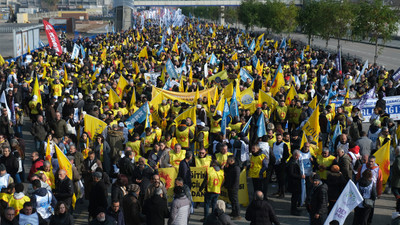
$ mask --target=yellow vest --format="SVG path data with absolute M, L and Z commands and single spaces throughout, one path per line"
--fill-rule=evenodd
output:
M 30 198 L 28 196 L 24 196 L 20 199 L 15 199 L 15 196 L 11 196 L 9 200 L 9 206 L 14 208 L 15 210 L 15 215 L 18 215 L 21 209 L 22 209 L 25 202 L 30 202 Z
M 330 167 L 335 159 L 335 157 L 331 155 L 328 157 L 326 157 L 326 158 L 321 155 L 318 155 L 317 157 L 317 161 L 318 165 L 322 165 L 326 167 Z M 323 179 L 327 179 L 327 169 L 321 170 L 322 169 L 318 169 L 317 174 L 319 174 L 322 180 Z
M 221 121 L 222 119 L 221 118 L 217 120 L 214 120 L 213 118 L 209 119 L 211 120 L 211 128 L 210 132 L 212 133 L 216 133 L 221 132 L 220 120 Z
M 351 116 L 352 108 L 353 110 L 353 105 L 351 104 L 348 106 L 344 106 L 343 104 L 344 110 L 348 112 L 348 116 Z
M 282 121 L 286 118 L 287 110 L 287 106 L 281 107 L 282 106 L 278 106 L 276 107 L 278 118 L 276 119 L 280 119 L 278 120 Z
M 181 109 L 181 108 L 179 105 L 178 107 L 172 106 L 171 111 L 172 114 L 174 115 L 178 115 Z
M 224 179 L 224 173 L 222 169 L 217 172 L 214 168 L 215 167 L 209 167 L 207 170 L 208 177 L 207 188 L 207 192 L 213 193 L 220 194 L 221 190 L 221 186 Z
M 250 167 L 248 175 L 251 178 L 257 178 L 261 177 L 259 175 L 260 171 L 262 168 L 262 164 L 263 160 L 267 157 L 265 154 L 261 154 L 257 156 L 252 155 L 250 159 Z M 264 179 L 266 176 L 266 170 L 263 174 Z
M 0 193 L 0 200 L 4 200 L 2 201 L 7 202 L 9 201 L 9 199 L 13 196 L 7 193 Z
M 220 163 L 221 167 L 226 165 L 227 160 L 228 156 L 233 155 L 231 152 L 228 152 L 224 154 L 220 153 L 215 154 L 216 160 Z
M 198 133 L 203 133 L 204 137 L 203 138 L 203 145 L 206 150 L 209 148 L 209 132 L 207 131 L 201 131 Z M 197 148 L 198 151 L 200 149 L 200 145 L 198 145 Z
M 291 115 L 292 120 L 295 124 L 299 124 L 300 123 L 299 118 L 300 120 L 300 116 L 302 112 L 302 108 L 298 108 L 296 106 L 294 110 L 293 108 L 293 115 Z
M 145 153 L 146 153 L 154 147 L 150 146 L 153 144 L 156 137 L 156 134 L 155 133 L 151 133 L 148 137 L 147 135 L 143 138 L 144 144 Z
M 195 166 L 198 167 L 209 167 L 211 163 L 212 159 L 211 156 L 207 155 L 203 158 L 199 158 L 197 155 L 195 158 Z
M 166 115 L 168 112 L 170 108 L 170 105 L 166 104 L 168 105 L 162 106 L 164 105 L 160 105 L 159 109 L 161 114 L 160 117 L 162 118 L 166 117 Z
M 157 140 L 158 141 L 162 140 L 161 139 L 162 134 L 162 130 L 159 128 L 153 129 L 152 127 L 152 132 L 153 132 L 156 134 Z
M 29 105 L 29 107 L 31 110 L 31 114 L 37 115 L 38 113 L 38 111 L 36 107 L 38 103 L 37 101 L 30 101 L 28 105 Z
M 270 147 L 272 148 L 274 143 L 276 142 L 276 138 L 275 134 L 273 134 L 273 138 L 267 141 Z
M 189 146 L 189 132 L 190 128 L 188 128 L 183 131 L 179 131 L 179 129 L 176 130 L 176 136 L 178 143 L 182 145 L 183 148 L 188 148 Z
M 187 127 L 192 131 L 193 137 L 195 136 L 196 129 L 196 125 L 194 124 L 190 126 Z M 195 138 L 193 138 L 191 139 L 189 140 L 191 141 Z
M 139 156 L 140 158 L 140 149 L 141 141 L 139 140 L 137 140 L 133 142 L 127 142 L 126 145 L 127 146 L 131 147 L 133 152 L 137 153 L 135 155 L 135 156 Z
M 41 171 L 37 171 L 36 174 L 44 173 L 43 174 L 45 175 L 47 179 L 46 178 L 46 183 L 53 189 L 55 189 L 55 178 L 53 172 L 51 171 L 48 172 L 40 170 Z
M 170 151 L 169 152 L 170 160 L 170 164 L 174 167 L 178 168 L 180 163 L 185 157 L 186 151 L 184 150 L 182 150 L 178 153 L 174 153 L 176 152 L 172 150 Z

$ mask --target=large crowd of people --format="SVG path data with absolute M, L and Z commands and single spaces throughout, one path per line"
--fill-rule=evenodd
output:
M 100 34 L 92 38 L 81 38 L 74 42 L 83 49 L 75 59 L 70 58 L 75 43 L 66 38 L 60 38 L 64 51 L 59 56 L 50 46 L 34 50 L 24 59 L 0 64 L 0 86 L 2 109 L 0 120 L 0 202 L 1 224 L 29 224 L 74 225 L 74 206 L 82 201 L 88 201 L 89 224 L 116 224 L 120 225 L 157 224 L 182 225 L 190 223 L 190 215 L 200 203 L 192 203 L 192 167 L 205 167 L 207 172 L 199 190 L 204 192 L 204 224 L 232 224 L 243 217 L 253 224 L 281 224 L 269 202 L 269 198 L 284 198 L 287 192 L 291 193 L 291 215 L 300 216 L 303 207 L 308 211 L 311 225 L 323 224 L 329 213 L 348 181 L 353 179 L 364 199 L 355 209 L 354 225 L 372 224 L 374 212 L 374 202 L 385 191 L 393 191 L 396 199 L 400 199 L 400 147 L 397 147 L 397 126 L 386 110 L 385 96 L 393 96 L 400 93 L 392 72 L 378 65 L 369 65 L 364 71 L 362 62 L 340 58 L 340 67 L 336 55 L 306 46 L 289 39 L 268 40 L 266 36 L 226 26 L 221 26 L 187 17 L 182 26 L 161 26 L 157 20 L 138 20 L 132 29 L 114 33 Z M 349 101 L 359 99 L 372 89 L 379 99 L 370 120 L 366 122 L 361 111 Z M 391 146 L 391 177 L 387 182 L 383 179 L 380 165 L 376 165 L 374 153 L 388 142 Z M 254 197 L 243 216 L 238 198 L 240 173 L 245 169 Z M 26 148 L 22 128 L 28 116 L 32 123 L 31 134 L 34 139 L 31 170 L 26 178 L 24 169 L 25 153 Z M 172 203 L 167 201 L 168 188 L 159 175 L 160 168 L 176 168 L 178 175 L 174 183 Z M 302 128 L 315 109 L 319 111 L 319 139 L 306 135 Z M 160 103 L 154 104 L 154 92 L 161 89 L 187 94 L 196 93 L 194 100 L 164 97 Z M 85 127 L 84 115 L 89 115 L 108 124 L 104 130 L 91 134 Z M 131 116 L 147 103 L 152 114 L 141 123 L 137 121 L 130 127 Z M 56 148 L 66 155 L 72 166 L 72 174 L 65 168 L 60 168 Z M 222 187 L 226 188 L 232 212 L 227 215 L 225 202 L 219 199 Z M 191 107 L 196 107 L 196 115 L 177 121 L 176 117 Z M 237 103 L 237 113 L 226 111 L 226 107 L 220 101 Z M 200 97 L 197 93 L 216 87 L 215 93 Z M 254 97 L 245 103 L 240 99 L 245 91 Z M 277 182 L 277 193 L 268 192 L 271 182 Z M 166 66 L 170 59 L 178 77 Z M 340 126 L 340 136 L 335 136 L 336 126 Z M 400 212 L 400 200 L 396 200 L 396 209 Z M 335 100 L 344 100 L 342 105 L 334 104 Z M 282 73 L 283 80 L 278 82 L 278 73 Z M 249 76 L 243 77 L 243 68 Z M 315 98 L 315 106 L 309 103 Z M 264 94 L 271 99 L 265 101 Z M 120 88 L 123 80 L 127 83 Z M 40 91 L 35 91 L 36 84 Z

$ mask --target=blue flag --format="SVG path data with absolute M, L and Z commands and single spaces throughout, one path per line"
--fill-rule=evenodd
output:
M 258 60 L 259 59 L 255 56 L 257 55 L 254 55 L 251 60 L 252 62 L 253 68 L 256 68 Z
M 210 65 L 214 65 L 217 64 L 217 58 L 214 54 L 213 52 L 210 59 Z
M 247 40 L 244 41 L 244 46 L 248 48 L 249 47 L 248 44 Z
M 193 53 L 192 52 L 186 43 L 182 43 L 181 48 L 183 51 L 189 54 Z
M 304 49 L 303 49 L 300 56 L 302 62 L 304 59 Z
M 171 88 L 170 85 L 171 81 L 170 83 L 170 78 L 168 78 L 168 79 L 165 83 L 164 87 L 162 88 L 165 90 L 169 90 Z
M 213 34 L 211 33 L 213 33 L 213 29 L 210 27 L 209 29 L 209 33 Z
M 247 79 L 250 79 L 252 81 L 255 79 L 250 75 L 246 69 L 242 68 L 240 68 L 240 73 L 239 73 L 242 81 L 243 80 L 245 82 L 247 82 Z
M 230 113 L 232 117 L 237 116 L 239 116 L 238 105 L 237 96 L 236 98 L 237 93 L 236 92 L 236 88 L 234 88 L 233 93 L 230 104 Z M 238 85 L 237 83 L 236 85 Z
M 81 52 L 82 58 L 85 58 L 86 54 L 85 50 L 84 49 L 83 45 L 79 46 L 81 47 Z
M 41 48 L 45 47 L 45 43 L 44 45 L 43 41 L 39 40 L 39 47 Z
M 190 41 L 189 36 L 187 31 L 186 35 L 186 39 L 188 40 L 186 40 L 189 44 Z
M 362 68 L 362 69 L 359 74 L 357 78 L 356 83 L 359 83 L 361 79 L 361 75 L 364 75 L 366 68 L 367 70 L 368 64 L 368 58 L 365 63 Z M 393 75 L 393 79 L 396 81 L 398 78 L 396 79 Z
M 228 123 L 227 118 L 230 112 L 229 111 L 229 106 L 226 98 L 225 101 L 223 112 L 221 123 L 221 131 L 224 135 L 226 134 L 226 130 L 227 124 Z
M 249 120 L 247 123 L 246 123 L 241 132 L 244 134 L 246 134 L 250 126 L 250 125 L 252 118 L 251 116 Z
M 255 41 L 254 38 L 249 47 L 249 50 L 254 51 L 255 47 Z
M 341 52 L 339 48 L 335 61 L 336 65 L 336 69 L 338 70 L 341 75 L 342 73 L 342 67 L 341 56 Z
M 340 126 L 339 120 L 335 128 L 333 135 L 332 140 L 329 145 L 330 152 L 332 153 L 336 152 L 335 151 L 334 145 L 336 140 L 339 135 L 341 135 L 341 131 Z
M 267 134 L 265 126 L 265 122 L 264 115 L 262 112 L 258 119 L 257 124 L 258 127 L 257 132 L 257 137 L 261 137 Z
M 279 48 L 281 49 L 282 48 L 286 48 L 286 40 L 284 37 L 281 43 Z
M 149 109 L 148 102 L 147 102 L 141 106 L 131 117 L 130 116 L 126 122 L 125 120 L 125 125 L 126 123 L 127 127 L 129 130 L 134 128 L 134 123 L 137 122 L 141 123 L 146 120 L 147 115 L 146 114 L 150 112 Z
M 170 76 L 172 78 L 178 79 L 178 76 L 174 66 L 171 60 L 172 59 L 168 59 L 167 63 L 166 64 L 166 70 L 167 72 Z
M 159 57 L 162 52 L 165 52 L 163 43 L 160 47 L 160 49 L 156 52 L 158 53 L 156 53 L 158 57 Z

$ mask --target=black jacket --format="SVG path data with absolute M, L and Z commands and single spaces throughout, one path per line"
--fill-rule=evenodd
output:
M 329 212 L 327 207 L 328 203 L 328 186 L 323 183 L 318 186 L 313 188 L 310 195 L 311 195 L 310 199 L 309 210 L 310 215 L 313 216 L 316 214 L 325 215 Z
M 150 198 L 145 200 L 142 211 L 143 213 L 146 217 L 146 224 L 149 225 L 164 225 L 165 218 L 169 218 L 169 213 L 170 215 L 167 205 L 167 200 L 158 195 L 154 195 Z
M 240 167 L 238 166 L 236 160 L 234 164 L 224 168 L 224 172 L 225 176 L 224 186 L 228 189 L 239 189 L 240 170 Z
M 326 183 L 328 187 L 328 200 L 333 201 L 333 200 L 337 200 L 342 192 L 347 183 L 347 181 L 343 175 L 344 174 L 338 173 L 333 173 L 328 171 L 328 175 L 327 178 Z
M 181 177 L 183 180 L 184 184 L 186 184 L 190 189 L 192 185 L 191 178 L 191 172 L 189 163 L 188 163 L 185 159 L 181 161 L 179 166 L 178 177 Z
M 204 225 L 234 225 L 234 223 L 230 220 L 232 219 L 221 210 L 219 209 L 215 209 L 213 213 L 208 216 L 205 221 Z
M 57 200 L 58 201 L 63 201 L 67 204 L 68 208 L 70 208 L 72 203 L 72 197 L 74 193 L 73 184 L 73 182 L 67 177 L 63 180 L 56 179 L 56 187 L 53 193 Z
M 288 191 L 292 193 L 297 193 L 301 192 L 301 176 L 302 176 L 300 168 L 298 161 L 297 161 L 292 157 L 289 161 L 287 165 L 288 185 Z
M 8 157 L 2 156 L 0 159 L 0 164 L 4 164 L 6 168 L 7 172 L 8 173 L 13 176 L 17 173 L 19 168 L 19 164 L 17 159 L 11 152 L 10 155 Z
M 251 202 L 246 211 L 245 219 L 248 221 L 251 221 L 250 225 L 272 225 L 273 223 L 276 225 L 280 225 L 280 224 L 272 207 L 267 201 L 263 200 L 255 200 Z
M 74 224 L 74 220 L 72 215 L 70 213 L 66 212 L 67 213 L 55 215 L 51 216 L 50 221 L 50 225 L 72 225 Z
M 125 175 L 129 178 L 131 178 L 133 174 L 135 168 L 133 163 L 132 163 L 130 158 L 126 156 L 125 157 L 121 159 L 118 163 L 118 165 L 120 169 L 120 173 Z
M 88 207 L 89 215 L 93 217 L 96 217 L 96 212 L 98 207 L 103 207 L 101 208 L 107 209 L 107 204 L 108 206 L 107 199 L 108 195 L 106 186 L 105 186 L 104 182 L 101 180 L 94 184 L 90 193 L 89 200 L 89 205 Z

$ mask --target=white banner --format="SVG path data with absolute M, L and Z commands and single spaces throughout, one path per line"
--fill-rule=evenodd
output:
M 393 96 L 389 97 L 383 97 L 386 102 L 386 113 L 390 114 L 390 118 L 392 118 L 395 120 L 400 120 L 400 96 Z M 379 99 L 375 98 L 373 99 L 368 99 L 363 108 L 361 111 L 364 118 L 364 122 L 369 122 L 370 117 L 373 113 L 373 109 L 375 108 L 377 100 Z M 342 105 L 343 104 L 343 100 L 339 100 L 337 101 L 333 101 L 331 102 L 336 104 L 336 108 Z M 350 100 L 354 107 L 361 100 L 359 99 L 352 99 L 354 100 Z
M 330 221 L 336 220 L 341 224 L 339 225 L 343 225 L 347 217 L 352 210 L 363 201 L 363 198 L 355 185 L 350 179 L 332 209 L 325 222 L 324 225 L 329 225 Z

